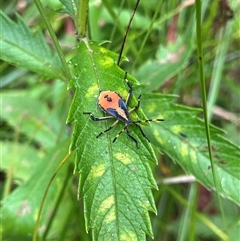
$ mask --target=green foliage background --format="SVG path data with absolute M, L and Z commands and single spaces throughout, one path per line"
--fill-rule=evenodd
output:
M 225 6 L 226 1 L 204 1 L 202 8 L 203 19 L 202 36 L 204 67 L 208 97 L 209 119 L 216 126 L 211 126 L 211 147 L 216 173 L 214 177 L 209 157 L 204 124 L 202 120 L 201 97 L 196 40 L 195 5 L 164 1 L 141 1 L 137 11 L 123 53 L 129 60 L 121 63 L 121 69 L 115 64 L 127 25 L 135 3 L 129 0 L 118 3 L 104 0 L 100 3 L 89 1 L 88 36 L 96 42 L 82 41 L 76 44 L 73 22 L 69 15 L 77 22 L 76 9 L 67 1 L 43 1 L 42 16 L 38 13 L 40 3 L 28 1 L 25 7 L 14 1 L 3 4 L 0 29 L 1 39 L 1 179 L 2 215 L 1 230 L 4 240 L 32 240 L 34 227 L 42 198 L 50 179 L 69 150 L 74 151 L 54 180 L 45 201 L 39 228 L 39 236 L 44 239 L 71 240 L 144 240 L 154 236 L 156 240 L 238 240 L 240 191 L 239 146 L 239 115 L 240 94 L 238 78 L 239 74 L 239 13 L 236 0 Z M 142 127 L 151 141 L 151 146 L 133 126 L 131 132 L 141 145 L 139 150 L 123 133 L 114 145 L 111 140 L 124 125 L 118 124 L 114 130 L 98 139 L 94 137 L 113 122 L 95 123 L 81 113 L 90 110 L 97 116 L 103 116 L 97 105 L 97 96 L 100 89 L 116 90 L 126 99 L 128 89 L 123 78 L 126 70 L 134 89 L 134 97 L 130 103 L 130 107 L 136 106 L 136 96 L 142 94 L 141 109 L 131 115 L 132 119 L 165 118 L 163 123 L 156 123 Z M 57 38 L 49 37 L 45 24 L 49 21 L 55 30 L 50 35 L 57 33 Z M 199 183 L 212 190 L 216 190 L 219 195 L 204 188 Z M 76 155 L 74 173 L 73 169 L 74 155 Z M 193 175 L 197 181 L 184 173 Z M 80 195 L 80 202 L 75 198 Z M 47 22 L 42 21 L 44 15 Z

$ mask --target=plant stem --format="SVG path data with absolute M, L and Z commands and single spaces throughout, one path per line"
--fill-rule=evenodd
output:
M 87 0 L 80 0 L 78 1 L 77 12 L 77 27 L 78 37 L 82 38 L 86 37 L 86 30 L 88 15 L 88 5 L 89 1 Z

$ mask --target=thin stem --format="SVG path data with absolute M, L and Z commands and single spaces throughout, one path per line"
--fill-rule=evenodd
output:
M 204 121 L 207 139 L 209 156 L 211 164 L 213 177 L 213 181 L 216 188 L 217 197 L 221 212 L 223 216 L 223 223 L 224 221 L 224 214 L 221 202 L 220 196 L 218 192 L 218 185 L 217 174 L 213 160 L 212 151 L 211 139 L 211 135 L 209 125 L 208 111 L 207 107 L 206 88 L 205 80 L 204 67 L 203 51 L 202 42 L 202 27 L 201 23 L 202 13 L 201 7 L 202 8 L 201 4 L 201 0 L 196 0 L 196 14 L 197 44 L 198 58 L 199 70 L 201 86 L 202 101 L 204 117 Z
M 138 7 L 140 0 L 137 0 L 136 4 L 131 17 L 129 22 L 124 36 L 122 45 L 120 51 L 117 63 L 118 67 L 120 63 L 123 50 L 126 40 L 130 27 L 136 11 Z
M 40 223 L 40 219 L 42 214 L 43 208 L 43 206 L 45 202 L 48 192 L 55 177 L 64 164 L 71 154 L 72 153 L 68 153 L 63 160 L 59 165 L 57 169 L 51 178 L 48 184 L 46 189 L 42 200 L 40 206 L 37 216 L 37 218 L 34 229 L 33 237 L 32 241 L 37 241 L 38 237 L 38 231 Z

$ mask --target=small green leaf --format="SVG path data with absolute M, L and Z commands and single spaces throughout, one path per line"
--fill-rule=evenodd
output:
M 17 23 L 14 22 L 9 18 L 0 10 L 0 31 L 1 59 L 5 61 L 9 62 L 19 67 L 27 69 L 41 74 L 46 78 L 56 77 L 60 77 L 62 72 L 60 59 L 52 53 L 43 36 L 40 31 L 33 33 L 25 24 L 22 20 L 20 16 L 17 15 Z
M 76 2 L 78 1 L 74 0 L 71 1 L 67 0 L 58 0 L 66 7 L 62 9 L 61 8 L 61 12 L 69 14 L 74 20 L 75 14 L 76 16 L 75 10 L 76 12 Z
M 75 170 L 80 172 L 80 179 L 79 183 L 80 193 L 84 201 L 86 230 L 92 229 L 93 240 L 145 240 L 146 233 L 153 237 L 148 211 L 156 212 L 155 206 L 151 190 L 153 188 L 157 188 L 148 162 L 152 161 L 156 162 L 156 158 L 150 145 L 135 126 L 130 126 L 131 134 L 136 138 L 140 145 L 140 149 L 136 148 L 135 143 L 130 140 L 124 132 L 115 143 L 112 143 L 114 136 L 124 127 L 124 123 L 120 123 L 115 126 L 113 130 L 98 138 L 95 136 L 112 124 L 116 120 L 112 120 L 105 122 L 93 122 L 87 115 L 83 115 L 83 111 L 91 111 L 96 117 L 104 116 L 103 112 L 98 108 L 97 100 L 100 90 L 110 90 L 117 91 L 125 99 L 128 93 L 128 88 L 124 79 L 125 72 L 116 65 L 117 55 L 104 48 L 86 40 L 82 40 L 78 48 L 76 56 L 73 58 L 72 63 L 75 68 L 74 76 L 68 87 L 74 88 L 75 94 L 69 114 L 68 121 L 74 121 L 75 123 L 70 150 L 76 149 L 76 165 Z M 144 118 L 142 111 L 138 109 L 137 113 L 132 113 L 132 119 Z M 138 82 L 128 74 L 128 79 L 134 87 Z M 130 108 L 135 106 L 138 103 L 135 97 L 130 102 Z

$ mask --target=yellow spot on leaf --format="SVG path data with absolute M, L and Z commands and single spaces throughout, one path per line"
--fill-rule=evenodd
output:
M 103 56 L 100 60 L 100 65 L 104 67 L 104 68 L 108 68 L 112 67 L 114 63 L 112 58 L 111 58 L 107 56 Z
M 107 223 L 111 223 L 112 221 L 116 220 L 116 216 L 114 210 L 115 209 L 110 209 L 112 210 L 108 211 L 108 213 L 104 221 Z
M 104 54 L 104 53 L 107 54 L 107 49 L 103 48 L 104 47 L 99 47 L 99 51 Z
M 102 164 L 101 165 L 93 166 L 92 165 L 91 172 L 91 178 L 101 177 L 105 172 L 106 170 L 106 166 Z
M 163 144 L 164 142 L 160 135 L 159 134 L 158 130 L 154 128 L 153 131 L 154 129 L 153 133 L 155 137 L 160 144 Z
M 178 134 L 183 131 L 183 129 L 181 125 L 175 125 L 174 127 L 173 125 L 171 129 L 173 133 L 177 133 Z
M 88 89 L 86 96 L 86 98 L 91 98 L 95 93 L 99 91 L 97 84 L 92 86 Z
M 115 202 L 114 200 L 114 196 L 112 195 L 111 195 L 102 202 L 99 209 L 99 212 L 104 214 L 107 210 L 107 216 L 106 216 L 104 221 L 108 223 L 109 223 L 115 220 L 116 219 L 116 215 L 114 211 L 114 209 L 112 209 L 112 205 L 113 206 Z
M 120 235 L 120 240 L 125 241 L 134 240 L 138 240 L 136 234 L 130 230 L 125 230 L 127 229 L 123 230 L 126 232 Z
M 181 144 L 180 149 L 179 148 L 180 154 L 181 154 L 183 158 L 188 156 L 189 155 L 188 146 L 187 144 Z
M 115 158 L 121 162 L 126 165 L 132 163 L 130 156 L 126 154 L 124 154 L 120 152 L 118 154 L 117 152 L 114 156 Z
M 154 103 L 150 103 L 152 104 L 148 106 L 147 112 L 150 113 L 154 113 L 157 109 L 157 105 Z
M 192 162 L 195 163 L 197 163 L 197 159 L 196 152 L 192 150 L 191 150 L 189 154 Z

